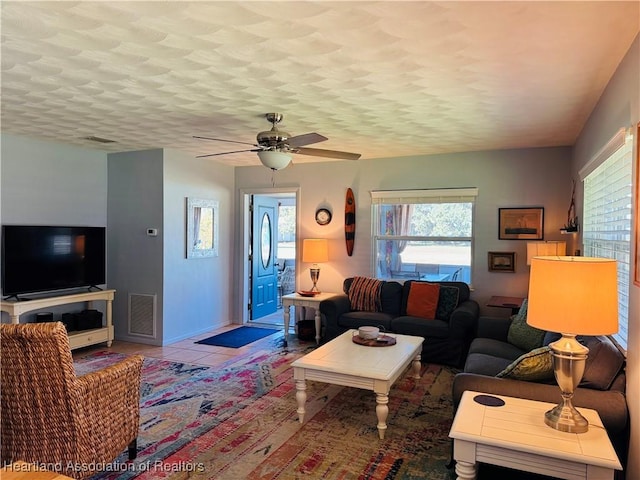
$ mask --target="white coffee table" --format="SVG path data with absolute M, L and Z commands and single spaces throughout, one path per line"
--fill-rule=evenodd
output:
M 282 296 L 282 300 L 284 315 L 284 346 L 288 346 L 288 337 L 290 321 L 290 306 L 315 308 L 315 313 L 314 317 L 315 323 L 315 334 L 316 344 L 319 344 L 320 340 L 321 322 L 321 314 L 319 308 L 319 303 L 326 299 L 330 298 L 338 294 L 337 293 L 324 292 L 311 297 L 301 295 L 297 293 L 290 294 Z
M 502 406 L 486 406 L 476 402 L 473 397 L 486 394 L 466 390 L 462 397 L 449 436 L 454 439 L 454 455 L 457 479 L 475 480 L 478 462 L 502 466 L 514 469 L 566 479 L 606 480 L 614 478 L 614 470 L 622 470 L 621 465 L 611 444 L 596 410 L 578 408 L 590 423 L 588 432 L 579 434 L 561 432 L 544 424 L 544 413 L 552 408 L 553 404 L 497 395 L 489 395 L 501 399 L 506 403 Z
M 391 346 L 377 347 L 358 345 L 352 341 L 352 336 L 358 332 L 350 330 L 292 363 L 296 388 L 297 411 L 300 423 L 304 422 L 306 397 L 306 380 L 310 380 L 370 390 L 376 394 L 376 413 L 378 422 L 377 426 L 380 439 L 384 439 L 385 432 L 387 428 L 388 405 L 390 388 L 411 364 L 414 378 L 420 378 L 420 361 L 423 338 L 404 335 L 394 335 L 397 343 Z

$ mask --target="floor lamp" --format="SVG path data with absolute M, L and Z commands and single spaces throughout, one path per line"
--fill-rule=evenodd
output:
M 543 330 L 561 333 L 562 337 L 557 341 L 550 344 L 555 377 L 561 391 L 562 401 L 545 414 L 545 423 L 552 428 L 565 432 L 582 433 L 588 431 L 588 421 L 573 407 L 572 400 L 575 389 L 582 379 L 589 350 L 576 340 L 576 335 L 608 335 L 618 331 L 618 302 L 616 261 L 612 259 L 564 256 L 539 256 L 532 257 L 528 298 L 527 324 Z
M 310 271 L 311 278 L 313 285 L 311 292 L 319 292 L 316 285 L 319 278 L 320 270 L 318 264 L 328 262 L 328 243 L 326 239 L 303 239 L 303 245 L 302 262 L 313 263 L 312 267 Z

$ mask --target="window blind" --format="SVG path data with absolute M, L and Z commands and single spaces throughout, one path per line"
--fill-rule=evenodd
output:
M 618 277 L 619 321 L 619 332 L 612 337 L 626 350 L 627 337 L 631 251 L 632 199 L 632 139 L 630 132 L 626 132 L 622 144 L 618 133 L 592 162 L 587 163 L 588 171 L 584 178 L 584 206 L 583 239 L 585 255 L 590 256 L 617 259 Z M 617 145 L 617 149 L 612 148 L 611 145 Z
M 410 190 L 378 190 L 371 191 L 371 200 L 373 205 L 378 205 L 385 204 L 390 205 L 395 204 L 399 205 L 406 204 L 437 203 L 473 203 L 478 195 L 478 188 L 452 188 L 450 189 L 432 189 Z

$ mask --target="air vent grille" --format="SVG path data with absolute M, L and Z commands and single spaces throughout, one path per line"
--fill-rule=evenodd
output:
M 113 140 L 107 139 L 95 136 L 86 136 L 88 137 L 83 137 L 83 139 L 99 143 L 107 144 L 108 143 L 117 143 Z
M 128 321 L 128 333 L 131 335 L 137 335 L 155 338 L 156 297 L 156 294 L 141 294 L 131 293 L 129 296 Z

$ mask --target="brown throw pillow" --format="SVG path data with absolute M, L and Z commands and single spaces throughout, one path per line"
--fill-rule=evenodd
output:
M 407 315 L 419 317 L 432 320 L 436 318 L 436 313 L 439 297 L 440 285 L 432 283 L 412 282 L 410 288 L 407 303 Z
M 381 311 L 381 290 L 383 282 L 373 278 L 355 276 L 349 289 L 348 295 L 352 311 L 361 311 L 376 312 Z

